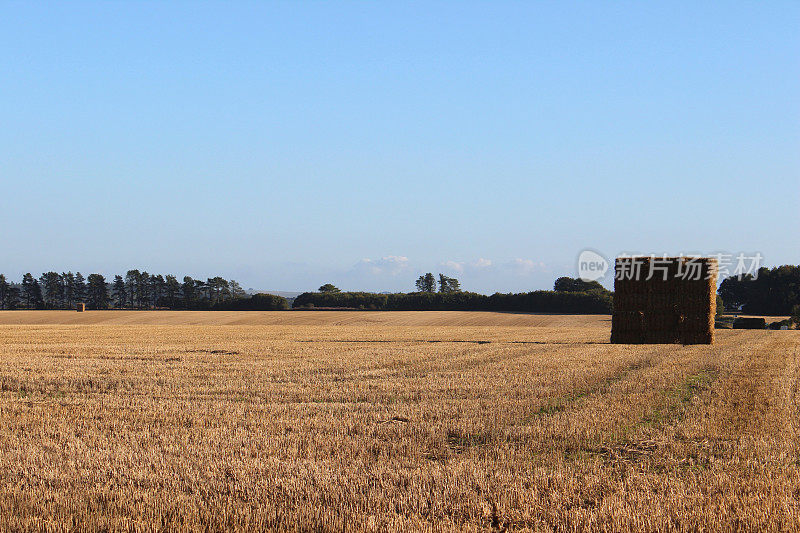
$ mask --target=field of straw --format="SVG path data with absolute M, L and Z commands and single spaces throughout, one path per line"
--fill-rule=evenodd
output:
M 720 330 L 713 345 L 610 345 L 610 317 L 475 313 L 293 312 L 262 313 L 90 312 L 0 312 L 0 530 L 63 530 L 150 529 L 478 531 L 519 530 L 796 530 L 800 528 L 800 416 L 798 397 L 800 331 Z

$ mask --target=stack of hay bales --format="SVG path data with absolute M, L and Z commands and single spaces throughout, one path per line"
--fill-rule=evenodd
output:
M 766 319 L 762 318 L 748 317 L 739 317 L 734 320 L 733 329 L 765 329 L 767 326 Z
M 632 344 L 650 343 L 713 344 L 715 327 L 717 263 L 714 258 L 660 257 L 626 257 L 617 259 L 613 308 L 611 343 Z
M 83 303 L 78 303 L 76 306 L 77 313 L 78 312 L 84 312 L 85 310 L 85 304 Z

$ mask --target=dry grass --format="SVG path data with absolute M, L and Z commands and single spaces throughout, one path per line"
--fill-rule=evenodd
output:
M 608 315 L 567 315 L 479 312 L 437 311 L 416 312 L 412 311 L 274 311 L 259 312 L 225 311 L 210 312 L 180 311 L 88 311 L 83 315 L 73 311 L 0 311 L 0 325 L 68 325 L 72 324 L 101 325 L 283 325 L 291 326 L 306 325 L 349 325 L 353 326 L 370 325 L 397 326 L 477 326 L 562 327 L 569 326 L 598 327 L 609 328 L 611 321 Z
M 800 468 L 798 392 L 800 331 L 718 330 L 716 345 L 609 345 L 609 317 L 570 317 L 475 313 L 43 313 L 0 313 L 3 364 L 0 376 L 0 530 L 82 529 L 399 530 L 771 530 L 800 528 Z M 92 318 L 96 324 L 63 324 L 76 319 Z M 238 321 L 269 325 L 208 325 Z

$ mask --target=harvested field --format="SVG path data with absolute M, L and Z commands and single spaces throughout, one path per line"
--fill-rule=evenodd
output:
M 799 529 L 800 521 L 800 467 L 798 383 L 800 376 L 800 331 L 720 330 L 713 345 L 610 345 L 610 317 L 426 312 L 279 312 L 275 313 L 87 312 L 0 312 L 0 410 L 0 530 L 82 529 L 399 530 L 528 530 Z
M 561 327 L 567 326 L 610 327 L 611 317 L 607 315 L 565 315 L 514 313 L 446 311 L 279 311 L 217 311 L 211 312 L 181 311 L 88 311 L 82 315 L 72 311 L 0 311 L 0 325 L 150 325 L 285 325 L 289 326 L 304 325 L 341 325 L 418 326 L 450 326 Z

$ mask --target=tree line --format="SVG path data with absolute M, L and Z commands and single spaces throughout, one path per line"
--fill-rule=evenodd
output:
M 723 280 L 718 291 L 726 306 L 731 309 L 739 310 L 746 314 L 779 316 L 792 314 L 794 307 L 800 305 L 800 265 L 785 265 L 770 269 L 765 267 L 760 268 L 756 276 L 748 274 L 741 276 L 732 276 Z
M 117 275 L 109 282 L 103 275 L 94 273 L 85 278 L 80 272 L 45 272 L 37 279 L 30 273 L 26 273 L 19 284 L 10 283 L 4 274 L 0 274 L 0 309 L 73 309 L 79 303 L 85 303 L 89 309 L 232 309 L 250 309 L 265 310 L 289 308 L 286 300 L 279 296 L 262 294 L 249 296 L 236 280 L 227 280 L 219 276 L 203 280 L 184 276 L 181 282 L 175 275 L 150 274 L 133 268 L 123 276 Z
M 456 279 L 446 277 L 443 291 L 440 276 L 439 291 L 435 289 L 436 278 L 431 274 L 425 274 L 416 281 L 417 292 L 384 294 L 364 292 L 343 292 L 331 284 L 323 285 L 318 292 L 306 292 L 295 298 L 292 307 L 296 309 L 321 308 L 336 308 L 390 310 L 465 310 L 605 314 L 611 313 L 613 294 L 598 283 L 569 278 L 558 278 L 552 291 L 541 290 L 524 293 L 498 293 L 486 295 L 458 290 L 448 290 L 448 287 L 458 287 Z M 455 280 L 455 286 L 449 280 Z
M 85 277 L 79 272 L 46 272 L 37 278 L 30 273 L 24 275 L 20 283 L 13 283 L 0 273 L 0 309 L 74 309 L 77 303 L 85 303 L 89 309 L 121 309 L 276 310 L 289 308 L 288 302 L 280 296 L 263 294 L 248 296 L 238 282 L 217 276 L 203 280 L 185 276 L 180 280 L 174 275 L 153 274 L 133 269 L 110 280 L 95 272 Z M 477 310 L 578 313 L 611 313 L 612 294 L 597 283 L 567 277 L 557 278 L 552 291 L 539 291 L 487 295 L 462 291 L 458 280 L 441 274 L 425 273 L 415 281 L 416 292 L 387 294 L 363 292 L 343 292 L 331 284 L 322 285 L 317 292 L 303 293 L 294 300 L 293 308 L 326 307 L 396 310 Z M 718 292 L 728 308 L 759 315 L 798 315 L 800 303 L 800 265 L 785 265 L 771 269 L 761 268 L 757 275 L 731 276 L 722 281 Z

